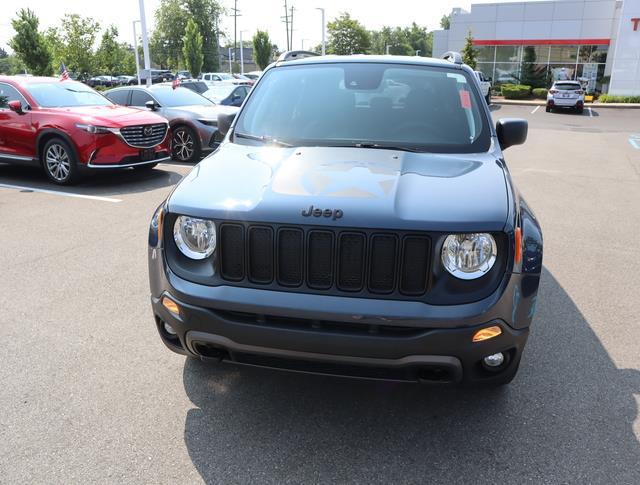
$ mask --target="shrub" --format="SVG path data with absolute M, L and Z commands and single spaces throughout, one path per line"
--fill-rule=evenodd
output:
M 524 99 L 529 97 L 531 91 L 531 87 L 526 85 L 502 85 L 502 92 L 503 96 L 507 99 Z
M 619 96 L 606 94 L 602 94 L 598 98 L 600 102 L 605 103 L 640 103 L 640 96 Z
M 532 91 L 533 96 L 536 98 L 542 99 L 546 99 L 548 91 L 546 88 L 534 88 Z

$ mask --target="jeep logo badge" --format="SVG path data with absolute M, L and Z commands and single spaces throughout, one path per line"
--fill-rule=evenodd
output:
M 154 129 L 150 126 L 146 126 L 145 128 L 144 126 L 143 132 L 144 136 L 149 136 L 152 134 L 153 130 Z
M 343 211 L 339 209 L 324 209 L 316 208 L 312 205 L 306 210 L 302 210 L 301 214 L 305 217 L 311 217 L 309 216 L 317 217 L 321 217 L 332 218 L 332 220 L 336 220 L 343 217 Z

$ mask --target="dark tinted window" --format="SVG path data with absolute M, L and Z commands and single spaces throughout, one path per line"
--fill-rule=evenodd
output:
M 81 83 L 73 81 L 53 81 L 51 82 L 31 82 L 26 85 L 26 89 L 41 107 L 66 107 L 89 106 L 105 106 L 113 104 L 109 100 L 91 88 Z
M 153 101 L 153 97 L 145 91 L 139 90 L 133 90 L 130 105 L 138 107 L 144 107 L 147 101 Z
M 191 90 L 197 93 L 201 94 L 208 90 L 209 89 L 208 85 L 204 82 L 183 82 L 181 85 L 186 88 Z
M 578 83 L 556 83 L 555 82 L 554 87 L 559 90 L 580 90 L 582 86 Z
M 130 90 L 119 90 L 106 93 L 105 96 L 113 102 L 119 105 L 123 105 L 123 106 L 127 105 L 128 97 Z
M 7 109 L 9 101 L 21 101 L 24 109 L 24 100 L 17 90 L 13 87 L 7 84 L 0 83 L 0 109 Z
M 321 145 L 338 146 L 362 143 L 376 143 L 436 152 L 464 152 L 487 151 L 490 145 L 490 130 L 482 99 L 477 92 L 476 83 L 464 70 L 404 64 L 358 62 L 348 63 L 334 63 L 287 65 L 267 71 L 240 115 L 236 127 L 237 132 L 261 137 L 265 136 L 296 145 Z

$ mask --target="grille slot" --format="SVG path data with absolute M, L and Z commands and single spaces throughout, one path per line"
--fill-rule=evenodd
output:
M 303 272 L 303 233 L 300 229 L 288 228 L 284 228 L 279 231 L 278 236 L 278 282 L 284 286 L 299 286 L 302 284 Z
M 233 281 L 241 281 L 244 277 L 244 230 L 243 226 L 235 224 L 222 224 L 220 231 L 220 247 L 221 273 L 224 278 Z
M 363 234 L 355 233 L 344 233 L 340 235 L 339 254 L 338 288 L 345 291 L 357 291 L 361 289 L 363 285 L 363 276 L 365 252 L 365 238 Z
M 156 146 L 164 140 L 167 130 L 167 124 L 161 123 L 162 124 L 126 126 L 120 129 L 120 134 L 130 146 L 138 148 L 148 148 Z M 148 133 L 144 133 L 146 129 Z M 149 133 L 149 127 L 151 130 Z
M 260 226 L 252 226 L 249 230 L 249 248 L 248 257 L 249 279 L 256 283 L 269 284 L 273 279 L 273 232 L 270 227 Z
M 426 290 L 430 251 L 430 241 L 427 237 L 409 236 L 404 238 L 402 269 L 400 289 L 401 292 L 408 295 L 422 295 Z
M 426 293 L 429 283 L 429 274 L 431 254 L 431 241 L 428 235 L 401 231 L 397 233 L 368 230 L 344 230 L 336 228 L 307 226 L 293 227 L 274 224 L 255 224 L 244 222 L 220 222 L 219 229 L 218 267 L 222 279 L 243 286 L 277 289 L 297 288 L 301 292 L 325 291 L 333 294 L 350 293 L 355 296 L 382 295 L 398 298 L 405 296 L 420 296 Z
M 386 235 L 378 234 L 371 237 L 371 257 L 369 267 L 369 287 L 372 292 L 377 293 L 387 293 L 392 292 L 395 286 L 397 239 L 395 235 Z
M 320 289 L 329 289 L 333 283 L 334 273 L 333 269 L 334 263 L 333 259 L 334 247 L 334 234 L 328 231 L 320 231 L 314 230 L 309 232 L 308 245 L 308 284 L 311 288 Z

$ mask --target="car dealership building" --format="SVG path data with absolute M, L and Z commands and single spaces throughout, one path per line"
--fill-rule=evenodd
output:
M 438 57 L 449 51 L 461 51 L 470 31 L 477 53 L 478 69 L 493 79 L 494 83 L 518 82 L 523 62 L 534 64 L 536 72 L 549 81 L 561 79 L 579 79 L 592 91 L 601 91 L 617 95 L 640 95 L 640 0 L 549 0 L 504 3 L 472 4 L 469 12 L 459 8 L 452 10 L 449 30 L 434 31 L 433 56 Z

